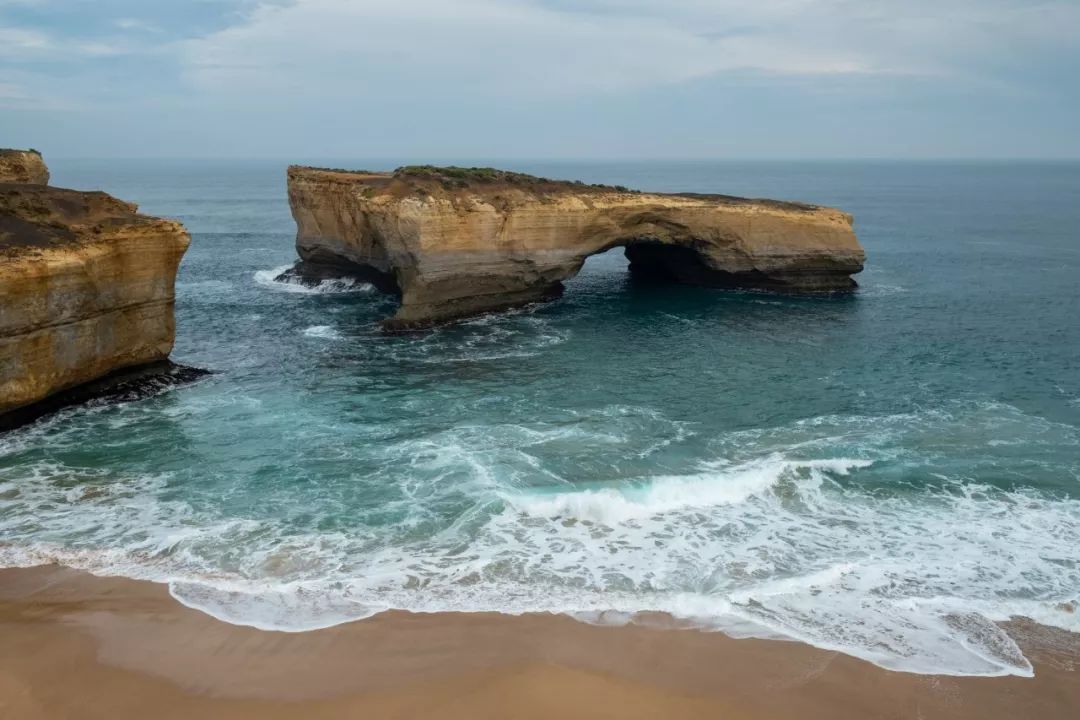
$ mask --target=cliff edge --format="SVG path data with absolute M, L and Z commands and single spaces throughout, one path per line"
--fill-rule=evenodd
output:
M 555 181 L 486 168 L 404 167 L 390 174 L 291 166 L 288 171 L 289 202 L 298 227 L 297 248 L 302 262 L 289 274 L 311 282 L 349 274 L 401 295 L 401 307 L 384 325 L 388 330 L 407 330 L 554 297 L 561 293 L 562 281 L 576 274 L 589 256 L 623 245 L 633 273 L 684 283 L 721 287 L 803 292 L 846 291 L 857 286 L 851 276 L 863 269 L 864 253 L 853 232 L 851 216 L 838 210 L 806 204 L 699 194 L 640 193 L 624 188 Z
M 47 167 L 40 153 L 35 150 L 26 150 L 0 149 L 0 183 L 24 183 L 42 185 L 47 185 L 50 177 Z
M 174 282 L 179 263 L 190 241 L 181 223 L 138 214 L 136 206 L 100 192 L 85 192 L 49 187 L 34 180 L 13 182 L 8 174 L 0 184 L 0 430 L 16 426 L 64 405 L 109 393 L 111 387 L 145 377 L 148 367 L 157 375 L 177 375 L 177 368 L 166 362 L 174 342 Z M 43 164 L 33 177 L 48 176 Z M 14 157 L 13 151 L 4 151 L 0 157 Z

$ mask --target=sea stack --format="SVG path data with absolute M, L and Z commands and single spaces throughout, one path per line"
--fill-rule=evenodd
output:
M 404 167 L 390 174 L 293 166 L 288 169 L 289 201 L 298 228 L 297 247 L 301 262 L 287 274 L 304 282 L 351 275 L 401 295 L 400 309 L 383 324 L 390 331 L 410 330 L 558 296 L 564 280 L 575 275 L 589 256 L 623 245 L 633 273 L 683 284 L 794 292 L 831 292 L 852 290 L 865 255 L 852 229 L 852 216 L 838 210 L 806 204 L 702 194 L 664 194 L 637 192 L 624 188 L 556 181 L 486 168 Z
M 128 395 L 141 388 L 190 379 L 196 371 L 171 364 L 167 359 L 174 343 L 174 283 L 179 262 L 189 244 L 189 235 L 180 223 L 138 214 L 136 206 L 100 192 L 84 192 L 47 186 L 48 170 L 37 151 L 0 150 L 0 430 L 10 429 L 63 406 L 118 392 Z

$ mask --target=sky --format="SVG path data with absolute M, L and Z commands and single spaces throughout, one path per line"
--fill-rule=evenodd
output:
M 57 157 L 131 157 L 667 159 L 951 158 L 1080 158 L 1080 0 L 0 0 L 0 147 L 33 147 Z

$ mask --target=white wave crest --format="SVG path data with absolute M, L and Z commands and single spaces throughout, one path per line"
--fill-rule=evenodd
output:
M 653 478 L 646 484 L 631 488 L 587 490 L 549 495 L 509 495 L 506 501 L 529 516 L 551 518 L 572 518 L 610 524 L 681 510 L 741 503 L 756 494 L 770 490 L 785 474 L 806 471 L 819 483 L 823 474 L 847 475 L 850 470 L 872 466 L 873 461 L 853 459 L 807 460 L 786 460 L 780 457 L 772 457 L 733 468 L 719 463 L 706 463 L 702 473 L 685 476 L 661 476 Z
M 648 613 L 667 613 L 680 624 L 743 636 L 791 638 L 906 672 L 959 675 L 1031 675 L 1033 668 L 999 622 L 1020 616 L 1072 632 L 1080 632 L 1080 566 L 1074 556 L 1080 532 L 1080 500 L 1022 487 L 1009 489 L 971 480 L 972 461 L 951 465 L 939 451 L 943 437 L 962 445 L 962 458 L 1014 454 L 1021 445 L 993 445 L 993 439 L 1026 438 L 1041 456 L 1060 455 L 1080 444 L 1076 429 L 1025 414 L 1009 406 L 984 404 L 882 417 L 825 416 L 782 426 L 701 438 L 657 411 L 626 406 L 562 412 L 545 423 L 461 426 L 396 438 L 365 454 L 369 471 L 353 473 L 342 486 L 316 476 L 243 490 L 244 478 L 228 478 L 232 502 L 243 503 L 245 491 L 259 494 L 238 512 L 221 501 L 221 490 L 185 469 L 153 475 L 115 467 L 90 469 L 43 459 L 22 442 L 8 447 L 0 477 L 0 565 L 61 564 L 166 583 L 177 600 L 226 621 L 268 629 L 302 631 L 367 617 L 383 610 L 570 614 L 590 622 L 631 622 Z M 648 477 L 649 467 L 684 467 L 679 458 L 699 456 L 704 445 L 715 460 Z M 57 432 L 34 440 L 57 454 Z M 646 444 L 660 448 L 646 466 L 637 451 Z M 619 475 L 620 464 L 645 471 Z M 280 513 L 282 506 L 302 508 L 303 513 Z M 362 494 L 377 487 L 378 503 Z
M 294 278 L 279 280 L 279 276 L 293 265 L 285 265 L 273 269 L 256 271 L 253 276 L 255 283 L 263 287 L 278 291 L 311 295 L 346 293 L 369 293 L 375 291 L 373 285 L 359 281 L 354 278 L 341 278 L 324 280 L 313 286 L 305 284 Z
M 342 335 L 337 329 L 332 326 L 326 325 L 321 325 L 317 326 L 311 326 L 304 329 L 303 334 L 307 337 L 313 338 L 335 340 L 342 339 Z

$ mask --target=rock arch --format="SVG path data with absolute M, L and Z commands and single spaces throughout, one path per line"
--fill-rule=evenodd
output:
M 311 282 L 348 273 L 402 296 L 399 310 L 383 324 L 390 331 L 409 330 L 559 296 L 563 281 L 577 274 L 588 257 L 624 245 L 633 273 L 699 285 L 805 292 L 849 291 L 856 286 L 851 276 L 862 269 L 865 255 L 853 232 L 851 216 L 834 209 L 796 203 L 695 194 L 648 194 L 620 188 L 554 181 L 489 169 L 409 167 L 388 174 L 291 167 L 288 173 L 290 207 L 298 226 L 297 247 L 301 262 L 289 273 Z

